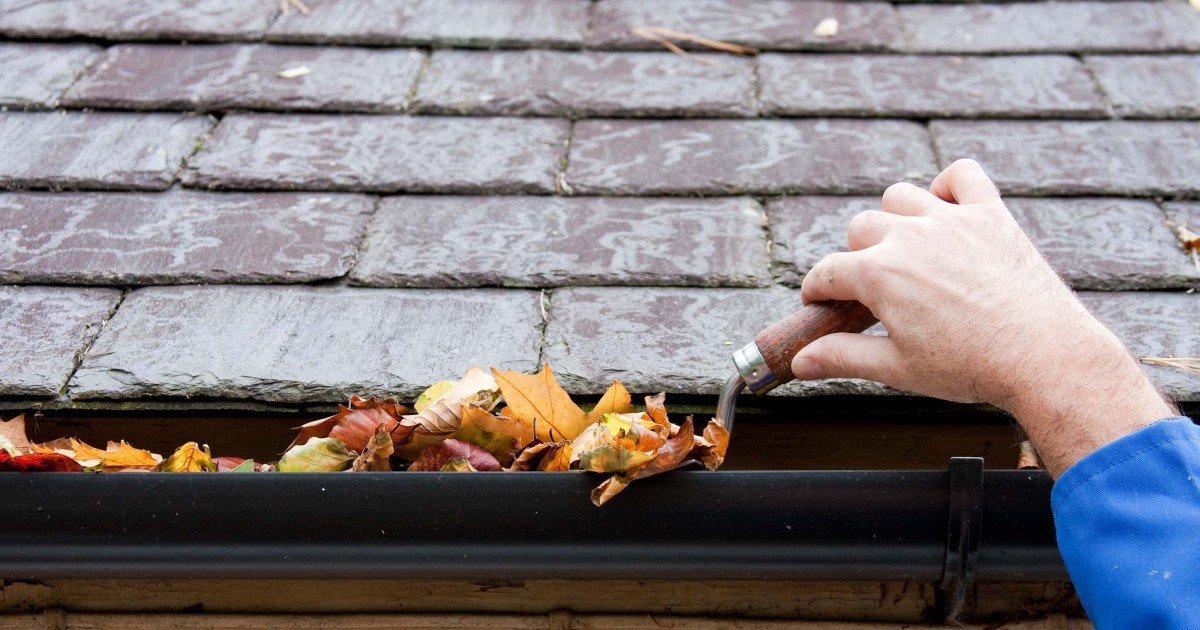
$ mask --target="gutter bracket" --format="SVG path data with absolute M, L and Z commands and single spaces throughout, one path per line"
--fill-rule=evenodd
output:
M 984 459 L 977 457 L 951 457 L 949 464 L 949 515 L 943 577 L 938 588 L 946 623 L 960 624 L 965 609 L 973 602 L 982 526 L 983 484 Z

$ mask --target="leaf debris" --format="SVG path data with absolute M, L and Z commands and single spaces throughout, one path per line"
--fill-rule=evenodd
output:
M 682 56 L 707 65 L 716 65 L 711 59 L 696 57 L 685 50 L 677 44 L 673 40 L 693 43 L 717 51 L 738 55 L 757 55 L 760 50 L 723 41 L 706 38 L 689 33 L 663 27 L 649 26 L 631 28 L 629 32 L 634 35 L 657 42 L 672 52 Z

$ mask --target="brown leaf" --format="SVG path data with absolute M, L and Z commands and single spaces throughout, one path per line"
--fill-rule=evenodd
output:
M 692 418 L 689 416 L 672 437 L 659 449 L 656 457 L 642 466 L 626 473 L 613 475 L 594 490 L 591 496 L 593 503 L 599 507 L 625 489 L 632 481 L 675 469 L 689 462 L 695 441 L 693 430 Z
M 339 411 L 335 415 L 308 423 L 298 428 L 300 433 L 287 449 L 307 443 L 309 439 L 315 437 L 320 438 L 333 437 L 338 439 L 355 451 L 362 451 L 373 437 L 376 429 L 380 424 L 386 425 L 391 432 L 394 443 L 406 443 L 410 438 L 411 428 L 397 429 L 401 415 L 407 412 L 407 408 L 393 400 L 366 399 L 356 396 L 351 396 L 348 407 L 339 404 Z
M 507 470 L 517 472 L 537 470 L 569 470 L 571 461 L 570 443 L 566 441 L 556 442 L 543 442 L 539 440 L 535 440 L 519 451 L 512 464 Z M 565 465 L 557 460 L 566 457 Z
M 219 469 L 212 460 L 207 448 L 202 449 L 196 442 L 188 442 L 177 449 L 171 456 L 159 463 L 155 470 L 169 472 L 215 472 Z
M 390 433 L 385 424 L 380 424 L 376 429 L 375 435 L 362 452 L 355 460 L 351 467 L 352 471 L 391 471 L 390 458 L 394 450 Z
M 729 433 L 724 426 L 714 420 L 710 420 L 703 433 L 703 438 L 697 441 L 693 456 L 711 470 L 716 470 L 723 463 L 729 443 Z
M 21 413 L 9 421 L 4 421 L 0 420 L 0 443 L 6 442 L 10 445 L 24 452 L 32 452 L 31 447 L 32 446 L 27 437 L 25 422 L 25 414 Z M 10 453 L 10 455 L 17 456 L 22 453 Z
M 593 409 L 586 414 L 588 424 L 596 422 L 606 413 L 629 413 L 633 411 L 630 394 L 619 381 L 614 381 Z
M 574 403 L 558 383 L 547 363 L 538 374 L 531 375 L 508 370 L 502 373 L 492 369 L 508 407 L 510 416 L 519 421 L 533 425 L 536 419 L 537 438 L 549 442 L 565 439 L 573 440 L 591 423 L 584 412 Z
M 671 426 L 665 406 L 665 391 L 658 394 L 645 397 L 646 410 L 646 414 L 656 423 L 663 426 Z
M 462 420 L 458 430 L 452 435 L 456 439 L 472 443 L 482 447 L 489 451 L 503 464 L 510 463 L 519 445 L 523 445 L 532 440 L 532 429 L 509 418 L 500 418 L 472 404 L 463 409 Z
M 447 439 L 440 442 L 426 446 L 409 467 L 408 471 L 441 471 L 450 459 L 463 458 L 477 471 L 498 471 L 502 469 L 493 455 L 483 448 L 473 444 L 454 439 Z
M 463 457 L 456 457 L 448 459 L 439 472 L 478 472 L 478 470 L 472 466 L 469 460 Z
M 423 411 L 417 414 L 402 416 L 399 425 L 412 431 L 411 438 L 405 442 L 396 442 L 396 454 L 412 460 L 426 447 L 450 437 L 460 428 L 465 407 L 477 404 L 486 410 L 492 408 L 496 402 L 498 387 L 494 378 L 478 367 L 471 367 L 455 385 L 439 396 L 430 401 Z
M 119 443 L 109 441 L 104 451 L 79 441 L 71 439 L 70 443 L 76 460 L 100 460 L 101 465 L 105 468 L 132 468 L 137 467 L 152 468 L 156 466 L 162 461 L 162 457 L 145 450 L 135 448 L 123 440 Z

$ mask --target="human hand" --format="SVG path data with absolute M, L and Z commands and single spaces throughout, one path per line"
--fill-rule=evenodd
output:
M 880 211 L 866 211 L 853 218 L 848 230 L 849 252 L 828 255 L 807 274 L 802 284 L 803 301 L 856 300 L 868 307 L 890 332 L 887 337 L 850 334 L 831 334 L 805 347 L 792 362 L 797 379 L 855 377 L 878 381 L 899 389 L 955 401 L 990 403 L 1013 414 L 1025 428 L 1052 474 L 1057 477 L 1073 462 L 1101 446 L 1175 411 L 1161 398 L 1122 343 L 1087 311 L 1041 256 L 1008 211 L 991 181 L 975 161 L 959 160 L 942 172 L 927 191 L 910 184 L 894 184 L 884 193 Z

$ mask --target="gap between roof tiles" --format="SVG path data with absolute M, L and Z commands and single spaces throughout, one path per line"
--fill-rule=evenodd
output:
M 1119 119 L 1123 118 L 1116 111 L 1110 95 L 1102 83 L 1099 79 L 1087 58 L 1081 53 L 1074 53 L 1070 55 L 1078 60 L 1085 73 L 1092 82 L 1097 94 L 1099 95 L 1105 106 L 1107 119 Z
M 108 324 L 113 318 L 129 294 L 131 289 L 124 287 L 117 299 L 103 319 L 95 326 L 95 330 L 87 335 L 81 347 L 72 355 L 72 366 L 69 373 L 61 385 L 54 401 L 69 400 L 68 392 L 70 383 L 95 342 Z
M 537 358 L 535 364 L 536 367 L 540 368 L 545 358 L 546 349 L 548 344 L 547 337 L 548 326 L 552 315 L 554 288 L 544 288 L 540 290 L 539 299 L 539 312 L 541 316 L 541 320 L 538 330 L 538 335 Z

